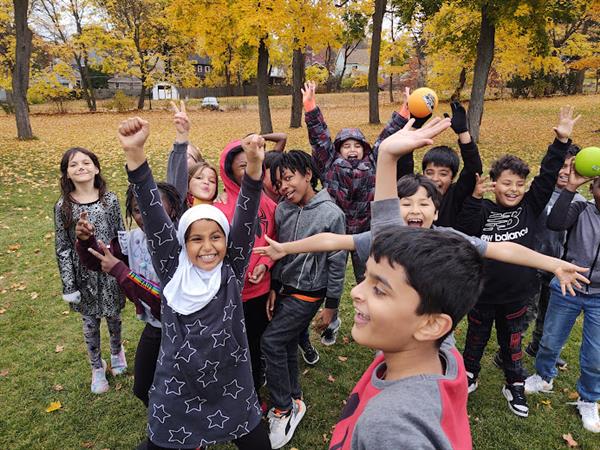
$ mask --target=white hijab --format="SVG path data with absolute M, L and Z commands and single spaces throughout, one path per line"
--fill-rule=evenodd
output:
M 189 315 L 205 307 L 215 296 L 220 289 L 222 261 L 213 269 L 209 271 L 202 270 L 192 264 L 188 259 L 185 242 L 185 235 L 187 230 L 193 222 L 203 219 L 213 220 L 222 228 L 227 243 L 230 228 L 226 216 L 217 208 L 211 205 L 198 205 L 187 210 L 180 219 L 177 234 L 177 239 L 182 247 L 179 256 L 179 264 L 173 276 L 163 289 L 163 293 L 169 306 L 175 311 L 183 315 Z

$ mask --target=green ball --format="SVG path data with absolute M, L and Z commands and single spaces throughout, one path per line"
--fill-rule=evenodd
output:
M 600 176 L 600 147 L 587 147 L 578 152 L 575 158 L 575 170 L 581 175 L 587 177 L 595 177 Z

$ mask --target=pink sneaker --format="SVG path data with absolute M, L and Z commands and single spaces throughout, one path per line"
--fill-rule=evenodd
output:
M 121 346 L 120 352 L 116 355 L 111 355 L 111 372 L 113 376 L 117 376 L 121 375 L 125 373 L 127 369 L 127 363 L 123 346 Z
M 106 374 L 105 376 L 107 366 L 105 361 L 102 359 L 102 368 L 92 369 L 92 373 L 91 392 L 95 394 L 101 394 L 107 392 L 109 389 L 109 385 L 106 379 Z

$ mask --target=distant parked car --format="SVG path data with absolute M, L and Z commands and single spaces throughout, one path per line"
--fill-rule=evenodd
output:
M 216 97 L 204 97 L 201 104 L 201 108 L 203 109 L 214 110 L 218 111 L 220 108 L 218 101 Z

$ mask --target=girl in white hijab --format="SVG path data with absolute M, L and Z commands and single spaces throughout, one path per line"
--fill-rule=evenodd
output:
M 149 393 L 147 449 L 175 448 L 192 449 L 231 440 L 241 449 L 263 450 L 271 448 L 268 433 L 261 421 L 262 412 L 258 403 L 252 379 L 241 297 L 243 282 L 254 240 L 257 215 L 262 187 L 262 162 L 264 158 L 264 142 L 260 136 L 248 136 L 242 143 L 248 162 L 231 227 L 226 218 L 217 208 L 207 205 L 194 206 L 181 217 L 177 233 L 162 206 L 143 148 L 149 133 L 148 123 L 137 117 L 123 122 L 119 129 L 119 138 L 126 154 L 129 180 L 133 184 L 156 271 L 164 288 L 162 295 L 162 340 L 153 383 Z

